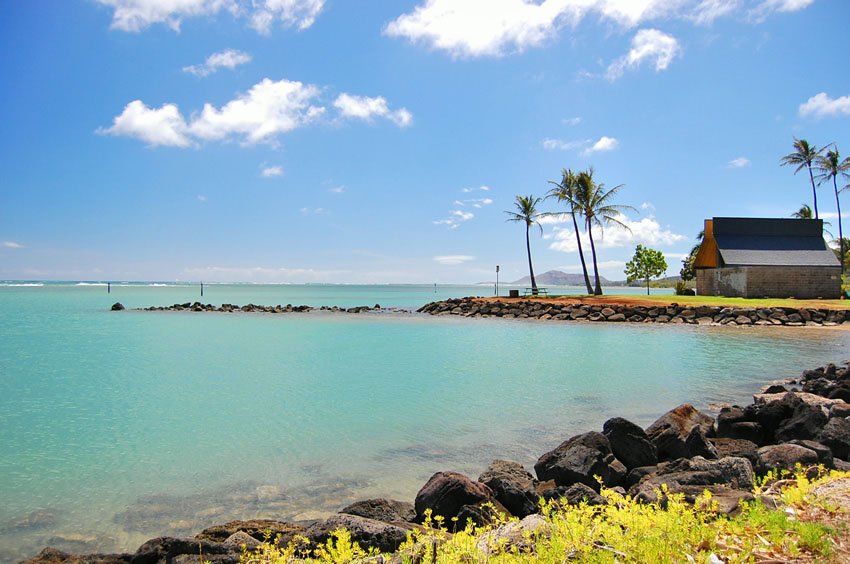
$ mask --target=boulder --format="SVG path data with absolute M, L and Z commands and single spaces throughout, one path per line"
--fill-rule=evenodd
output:
M 119 302 L 117 302 L 111 306 L 111 311 L 120 311 L 125 310 L 125 306 Z
M 241 550 L 244 545 L 246 551 L 253 551 L 262 543 L 250 535 L 242 531 L 238 531 L 226 539 L 223 544 L 226 546 L 233 546 L 237 550 Z
M 178 557 L 203 555 L 204 559 L 224 564 L 237 564 L 240 560 L 240 549 L 232 545 L 200 539 L 184 539 L 169 537 L 160 537 L 149 540 L 141 545 L 131 559 L 131 564 L 169 564 Z
M 752 466 L 756 467 L 759 459 L 757 454 L 758 446 L 756 443 L 745 439 L 721 438 L 713 438 L 711 441 L 717 452 L 719 458 L 732 457 L 739 457 L 748 459 Z
M 375 520 L 389 523 L 398 522 L 413 522 L 416 516 L 416 512 L 413 503 L 379 498 L 377 499 L 370 499 L 356 502 L 340 510 L 340 513 L 353 515 Z
M 559 487 L 547 493 L 549 499 L 556 499 L 565 504 L 576 506 L 585 503 L 588 505 L 605 505 L 609 502 L 592 488 L 582 483 L 577 483 L 567 487 Z
M 438 472 L 432 476 L 416 495 L 415 502 L 416 518 L 419 523 L 424 519 L 426 510 L 431 509 L 433 516 L 441 515 L 448 520 L 457 516 L 461 507 L 465 505 L 476 505 L 494 498 L 493 491 L 487 486 L 479 482 L 474 481 L 466 476 L 455 472 Z
M 627 489 L 639 483 L 642 478 L 648 475 L 654 474 L 658 470 L 658 466 L 654 465 L 652 466 L 636 467 L 629 471 L 622 484 Z
M 476 545 L 478 549 L 486 558 L 493 554 L 504 553 L 527 553 L 533 551 L 537 541 L 541 538 L 548 538 L 551 534 L 551 527 L 541 515 L 530 515 L 521 520 L 507 523 L 480 536 Z
M 575 436 L 561 444 L 555 449 L 541 456 L 534 468 L 539 480 L 553 480 L 559 486 L 567 486 L 577 483 L 583 483 L 597 490 L 601 487 L 595 477 L 599 475 L 604 485 L 610 487 L 618 485 L 626 473 L 625 466 L 613 456 L 608 439 L 600 433 L 591 432 Z
M 656 449 L 643 429 L 628 420 L 618 417 L 607 420 L 603 426 L 603 433 L 607 438 L 614 456 L 624 464 L 626 468 L 630 470 L 637 467 L 655 465 L 658 461 Z
M 382 552 L 394 552 L 406 540 L 408 529 L 396 525 L 354 515 L 344 514 L 337 514 L 324 521 L 312 525 L 305 531 L 304 536 L 317 546 L 326 543 L 334 531 L 341 529 L 345 529 L 351 533 L 352 541 L 356 542 L 364 549 L 374 548 Z
M 689 404 L 683 404 L 663 415 L 646 430 L 646 434 L 657 450 L 658 460 L 671 460 L 690 457 L 698 454 L 690 452 L 689 448 L 706 449 L 705 438 L 713 435 L 713 418 L 701 412 Z M 699 429 L 696 433 L 692 435 L 693 428 Z
M 538 504 L 538 496 L 535 491 L 536 481 L 530 473 L 519 463 L 500 460 L 494 460 L 478 480 L 488 486 L 494 493 L 496 499 L 513 515 L 521 518 L 537 512 Z
M 71 554 L 62 551 L 51 547 L 45 548 L 34 557 L 24 561 L 20 564 L 130 564 L 132 557 L 130 554 L 89 554 L 84 556 Z
M 479 527 L 487 526 L 497 522 L 500 518 L 498 510 L 488 505 L 463 505 L 458 512 L 456 523 L 451 522 L 445 523 L 446 527 L 453 531 L 465 528 L 470 521 L 474 526 Z
M 817 454 L 819 463 L 824 465 L 827 468 L 834 468 L 834 458 L 831 449 L 827 446 L 818 442 L 810 440 L 794 440 L 789 442 L 792 444 L 796 444 L 812 450 Z
M 814 439 L 818 434 L 826 423 L 828 418 L 820 406 L 814 406 L 801 401 L 795 408 L 791 417 L 781 423 L 774 434 L 777 441 L 782 442 L 787 442 L 795 439 L 800 440 Z
M 222 542 L 237 532 L 244 532 L 258 540 L 263 541 L 267 539 L 273 542 L 279 538 L 279 544 L 284 547 L 295 535 L 303 533 L 305 529 L 303 526 L 291 523 L 267 519 L 253 519 L 232 521 L 222 525 L 218 525 L 204 529 L 201 533 L 195 535 L 194 539 Z
M 818 456 L 816 452 L 808 448 L 794 444 L 781 444 L 761 447 L 757 452 L 759 457 L 759 463 L 757 469 L 760 474 L 767 474 L 770 470 L 794 472 L 798 463 L 804 467 L 818 464 Z
M 828 420 L 818 435 L 818 441 L 830 448 L 835 458 L 846 460 L 850 457 L 850 421 L 841 417 L 836 417 Z

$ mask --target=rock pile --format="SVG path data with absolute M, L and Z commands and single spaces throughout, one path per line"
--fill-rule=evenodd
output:
M 850 322 L 850 311 L 825 309 L 772 307 L 768 308 L 739 308 L 712 306 L 702 306 L 694 307 L 673 303 L 667 306 L 607 305 L 592 305 L 577 303 L 551 303 L 546 301 L 526 300 L 485 301 L 480 298 L 467 297 L 429 303 L 416 311 L 436 315 L 457 315 L 469 317 L 533 318 L 545 320 L 576 321 L 663 323 L 677 323 L 707 325 L 780 326 L 833 326 Z
M 300 313 L 316 311 L 324 311 L 336 313 L 360 313 L 372 311 L 387 311 L 378 304 L 372 307 L 368 306 L 359 306 L 348 308 L 343 308 L 336 306 L 327 306 L 315 307 L 304 305 L 294 306 L 290 304 L 284 305 L 267 306 L 251 304 L 241 306 L 230 304 L 223 304 L 219 307 L 211 304 L 193 303 L 188 302 L 164 307 L 156 306 L 140 309 L 144 311 L 180 311 L 203 312 L 218 312 L 231 313 L 235 312 L 280 314 L 287 313 Z M 111 310 L 124 310 L 123 306 L 116 308 L 119 304 L 115 304 Z
M 251 548 L 269 538 L 284 545 L 298 535 L 315 544 L 325 543 L 335 529 L 346 528 L 361 546 L 387 552 L 396 552 L 408 533 L 439 514 L 448 528 L 463 527 L 470 520 L 479 525 L 494 522 L 494 510 L 522 519 L 488 532 L 520 544 L 530 530 L 543 534 L 547 525 L 538 513 L 541 498 L 565 505 L 609 503 L 600 493 L 601 485 L 644 502 L 666 506 L 668 494 L 682 494 L 687 502 L 697 503 L 707 489 L 718 512 L 732 515 L 740 509 L 740 502 L 752 500 L 755 476 L 778 470 L 794 471 L 798 464 L 816 473 L 817 465 L 850 471 L 850 405 L 842 397 L 850 392 L 850 365 L 846 363 L 804 371 L 800 378 L 783 385 L 770 386 L 764 394 L 756 394 L 751 405 L 723 407 L 716 419 L 687 403 L 672 409 L 645 429 L 619 416 L 605 421 L 600 432 L 592 431 L 573 436 L 539 457 L 532 473 L 517 462 L 494 460 L 477 480 L 450 470 L 434 474 L 416 495 L 414 503 L 382 499 L 359 500 L 328 519 L 307 525 L 269 520 L 236 521 L 208 528 L 190 539 L 160 537 L 146 542 L 133 554 L 75 556 L 48 547 L 27 563 L 31 564 L 83 562 L 149 564 L 196 562 L 199 555 L 211 563 L 229 564 L 239 562 L 242 544 Z M 488 542 L 481 546 L 486 556 Z

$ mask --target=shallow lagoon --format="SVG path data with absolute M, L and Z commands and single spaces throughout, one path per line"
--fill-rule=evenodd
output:
M 531 466 L 538 456 L 572 434 L 599 427 L 606 418 L 619 414 L 644 425 L 678 403 L 744 402 L 765 381 L 796 376 L 802 369 L 849 357 L 850 333 L 843 330 L 629 325 L 468 319 L 396 314 L 209 314 L 107 311 L 115 300 L 134 307 L 198 300 L 197 287 L 113 287 L 109 296 L 102 287 L 50 286 L 0 288 L 0 561 L 14 561 L 50 544 L 77 551 L 132 550 L 151 536 L 190 534 L 208 525 L 234 518 L 264 516 L 284 519 L 317 517 L 354 499 L 377 495 L 410 499 L 433 471 L 453 468 L 476 476 L 493 457 L 510 458 Z M 417 306 L 431 299 L 487 292 L 472 288 L 416 287 L 211 287 L 203 301 L 274 304 Z

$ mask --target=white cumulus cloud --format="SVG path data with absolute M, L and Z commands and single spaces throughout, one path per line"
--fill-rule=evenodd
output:
M 474 187 L 466 187 L 461 189 L 461 192 L 466 193 L 471 193 L 477 191 L 484 191 L 486 192 L 491 190 L 491 188 L 485 185 L 476 188 Z
M 608 67 L 606 75 L 609 80 L 615 80 L 623 75 L 626 70 L 634 70 L 646 63 L 652 64 L 657 72 L 666 70 L 676 56 L 682 52 L 677 38 L 656 29 L 640 29 L 632 39 L 631 49 L 624 55 L 615 61 Z
M 219 68 L 233 69 L 238 66 L 250 62 L 252 59 L 249 54 L 236 50 L 228 49 L 223 51 L 214 53 L 208 57 L 203 64 L 183 67 L 183 71 L 200 77 L 204 77 L 216 72 Z
M 334 105 L 343 117 L 370 121 L 376 116 L 388 119 L 400 127 L 406 127 L 412 124 L 413 115 L 404 107 L 394 111 L 390 110 L 386 99 L 380 96 L 376 97 L 358 96 L 342 93 L 334 100 Z
M 850 115 L 850 95 L 842 96 L 834 99 L 824 92 L 822 92 L 811 97 L 804 103 L 799 106 L 799 114 L 803 117 L 813 117 L 818 118 L 842 116 L 846 116 Z
M 774 12 L 787 13 L 798 11 L 806 8 L 812 4 L 815 0 L 765 0 L 750 11 L 749 15 L 754 21 L 759 22 L 764 20 L 769 15 Z
M 154 24 L 164 24 L 178 32 L 184 19 L 203 16 L 208 17 L 224 12 L 236 17 L 247 17 L 251 27 L 263 34 L 268 34 L 276 21 L 280 21 L 285 27 L 310 28 L 324 7 L 324 0 L 95 0 L 113 9 L 111 28 L 129 32 L 139 32 Z
M 629 229 L 616 225 L 607 226 L 604 231 L 594 228 L 593 235 L 597 248 L 611 248 L 629 246 L 640 244 L 653 246 L 660 245 L 670 245 L 685 240 L 687 237 L 662 228 L 655 218 L 643 218 L 639 220 L 634 220 L 621 215 L 618 219 Z M 578 249 L 573 229 L 571 227 L 555 229 L 549 249 L 565 252 L 574 252 Z M 583 247 L 589 244 L 586 233 L 581 233 Z
M 560 139 L 550 138 L 542 140 L 541 144 L 545 150 L 572 150 L 586 145 L 589 141 L 565 141 Z
M 619 141 L 615 138 L 603 136 L 590 147 L 581 152 L 585 155 L 589 155 L 598 152 L 607 152 L 616 149 L 619 145 Z
M 742 156 L 731 160 L 727 164 L 727 168 L 743 168 L 749 166 L 751 163 L 750 159 Z
M 150 108 L 140 100 L 135 100 L 126 105 L 122 113 L 113 119 L 113 125 L 108 128 L 99 128 L 96 132 L 103 134 L 134 137 L 143 140 L 151 146 L 168 146 L 187 147 L 192 145 L 186 122 L 175 104 L 165 104 L 158 109 Z
M 444 265 L 450 265 L 448 266 L 458 265 L 475 260 L 475 256 L 465 255 L 441 255 L 439 256 L 434 256 L 433 260 L 439 264 Z
M 284 170 L 282 166 L 268 166 L 262 168 L 261 172 L 261 176 L 265 178 L 279 177 L 284 174 Z
M 15 249 L 20 249 L 25 247 L 21 244 L 14 241 L 3 241 L 2 243 L 2 247 L 6 248 Z

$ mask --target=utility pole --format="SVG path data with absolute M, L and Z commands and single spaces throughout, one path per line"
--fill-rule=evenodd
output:
M 496 275 L 495 294 L 497 298 L 499 295 L 499 278 L 500 266 L 496 264 Z

